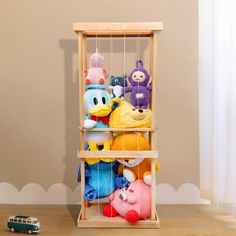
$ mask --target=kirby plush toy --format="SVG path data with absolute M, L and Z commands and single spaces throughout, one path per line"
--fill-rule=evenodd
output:
M 86 72 L 85 70 L 85 79 L 86 87 L 87 89 L 94 88 L 105 88 L 105 85 L 104 85 L 106 77 L 105 74 L 106 71 L 104 67 L 104 59 L 102 55 L 96 52 L 97 53 L 92 54 L 89 60 L 89 68 Z
M 139 179 L 133 182 L 126 188 L 118 189 L 114 192 L 108 197 L 110 203 L 104 206 L 103 211 L 103 215 L 110 217 L 114 217 L 118 215 L 118 214 L 123 217 L 129 222 L 135 222 L 141 219 L 145 219 L 151 217 L 151 187 L 143 182 L 143 180 Z

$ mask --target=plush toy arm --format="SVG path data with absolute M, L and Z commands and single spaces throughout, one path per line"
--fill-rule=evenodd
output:
M 89 202 L 90 202 L 96 199 L 97 194 L 96 193 L 95 189 L 94 189 L 88 184 L 85 185 L 84 195 L 85 199 Z
M 113 201 L 114 197 L 115 197 L 115 193 L 114 192 L 112 193 L 108 196 L 108 199 L 110 202 Z
M 122 90 L 124 92 L 132 92 L 133 88 L 131 87 L 123 87 Z
M 119 163 L 118 170 L 118 174 L 120 175 L 124 174 L 123 173 L 124 166 L 120 164 Z
M 112 168 L 116 175 L 121 175 L 122 174 L 122 170 L 120 169 L 121 165 L 116 161 Z
M 122 176 L 123 177 L 118 176 L 120 177 L 115 177 L 114 184 L 115 184 L 115 188 L 122 188 L 128 186 L 128 182 L 126 178 Z
M 160 169 L 160 163 L 157 161 L 156 160 L 155 169 L 157 171 L 161 170 Z
M 147 185 L 151 185 L 152 181 L 152 176 L 150 171 L 146 171 L 143 175 L 143 179 L 144 181 Z
M 115 87 L 110 85 L 109 88 L 109 89 L 113 90 L 112 89 Z
M 81 165 L 79 165 L 78 169 L 77 182 L 81 182 Z
M 151 85 L 147 85 L 146 88 L 148 91 L 152 91 L 152 86 Z
M 112 98 L 108 104 L 108 108 L 109 106 L 110 112 L 111 112 L 116 109 L 121 102 L 122 100 L 118 97 L 114 97 L 113 100 Z
M 160 170 L 160 164 L 156 159 L 155 164 L 155 170 L 158 171 Z M 147 161 L 150 167 L 151 167 L 151 162 L 152 162 L 150 158 L 148 158 Z
M 129 182 L 134 182 L 137 178 L 137 177 L 133 170 L 132 170 L 128 168 L 124 168 L 123 171 L 123 175 L 128 181 Z
M 96 126 L 97 122 L 97 121 L 92 120 L 88 119 L 85 119 L 84 122 L 84 128 L 89 129 L 94 128 Z

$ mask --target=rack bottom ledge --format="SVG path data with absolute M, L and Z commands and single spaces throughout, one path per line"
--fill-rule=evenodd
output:
M 160 228 L 160 224 L 158 216 L 156 211 L 156 219 L 154 220 L 149 219 L 143 220 L 141 220 L 135 223 L 130 223 L 128 222 L 123 218 L 119 216 L 113 217 L 107 217 L 102 214 L 102 207 L 104 206 L 91 206 L 88 208 L 86 208 L 86 212 L 87 216 L 86 220 L 82 220 L 81 217 L 81 211 L 80 213 L 77 222 L 77 227 L 80 228 L 151 228 L 156 228 L 154 229 Z

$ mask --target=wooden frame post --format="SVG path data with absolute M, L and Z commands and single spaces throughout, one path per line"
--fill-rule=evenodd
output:
M 79 102 L 80 118 L 80 126 L 82 126 L 84 121 L 84 105 L 83 98 L 84 88 L 83 75 L 84 71 L 83 64 L 83 34 L 80 32 L 78 32 L 78 53 L 79 73 L 79 94 L 80 98 Z M 86 218 L 86 206 L 84 197 L 85 181 L 85 158 L 81 158 L 80 163 L 81 161 L 81 219 L 85 220 Z M 83 150 L 84 150 L 84 134 L 81 130 L 80 132 L 80 151 Z
M 150 46 L 152 49 L 151 56 L 150 54 L 151 59 L 150 63 L 152 71 L 151 70 L 152 80 L 152 127 L 156 128 L 156 89 L 157 89 L 156 84 L 157 79 L 156 74 L 157 54 L 156 49 L 157 51 L 157 31 L 154 31 L 152 36 L 151 37 L 150 41 L 151 45 Z M 155 171 L 156 163 L 156 159 L 152 157 L 151 168 L 151 173 L 152 177 L 151 190 L 152 194 L 151 205 L 151 219 L 155 220 L 156 214 L 156 169 Z M 156 150 L 156 130 L 155 128 L 155 132 L 151 132 L 151 150 Z

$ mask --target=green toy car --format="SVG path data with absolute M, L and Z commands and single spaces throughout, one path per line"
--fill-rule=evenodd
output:
M 24 232 L 30 234 L 35 233 L 39 233 L 40 231 L 40 223 L 37 218 L 35 218 L 27 216 L 11 216 L 13 217 L 9 217 L 7 225 L 8 230 L 9 230 L 12 232 Z

